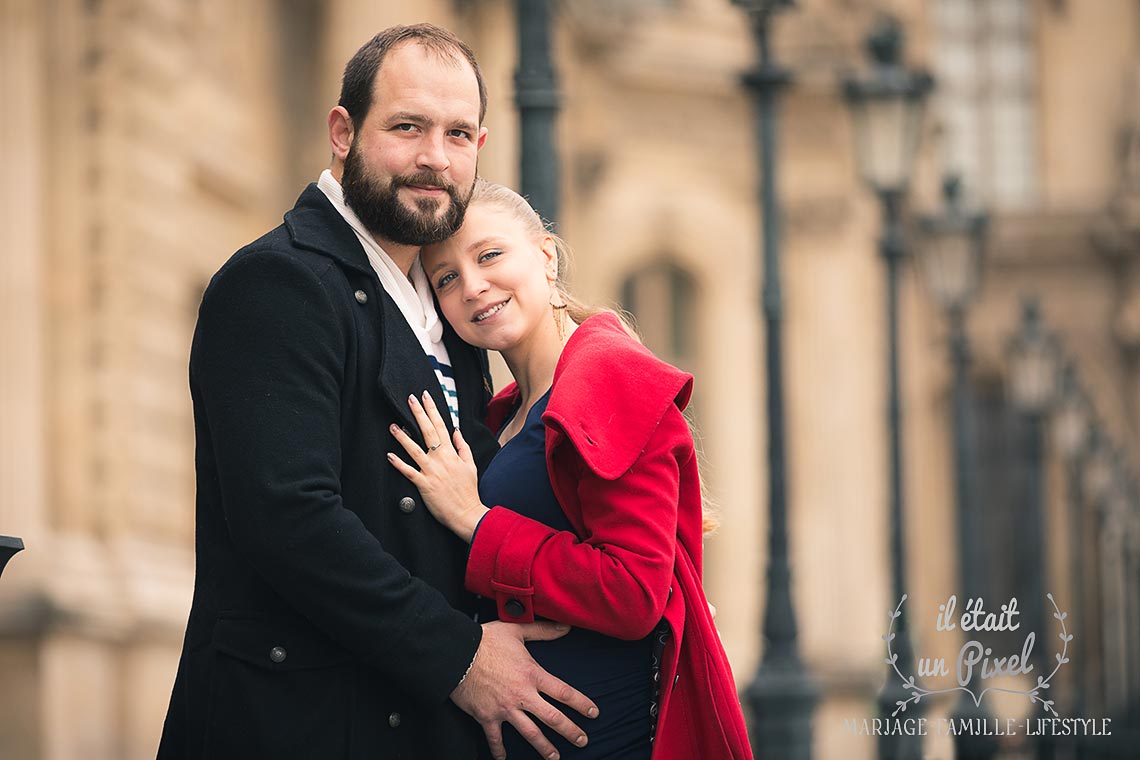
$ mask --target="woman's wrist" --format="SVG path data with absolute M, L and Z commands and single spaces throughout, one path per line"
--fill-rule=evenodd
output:
M 464 511 L 459 517 L 452 529 L 457 535 L 467 543 L 471 544 L 475 530 L 484 516 L 490 511 L 484 504 L 480 503 L 479 504 Z

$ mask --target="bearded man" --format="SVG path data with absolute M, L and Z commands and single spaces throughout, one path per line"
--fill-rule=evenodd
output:
M 474 601 L 462 587 L 466 545 L 432 518 L 415 488 L 386 462 L 385 453 L 399 449 L 388 430 L 392 423 L 417 431 L 406 399 L 427 389 L 450 425 L 460 428 L 482 467 L 496 446 L 482 422 L 490 390 L 485 356 L 462 342 L 438 316 L 418 256 L 420 246 L 447 238 L 460 226 L 476 174 L 476 157 L 485 140 L 486 88 L 471 49 L 443 28 L 419 25 L 387 29 L 361 48 L 346 66 L 340 102 L 327 116 L 333 163 L 302 195 L 281 226 L 235 253 L 213 278 L 203 297 L 191 351 L 190 378 L 196 433 L 196 583 L 184 647 L 158 754 L 160 760 L 285 758 L 462 760 L 476 757 L 481 723 L 493 755 L 501 757 L 500 723 L 512 722 L 545 758 L 557 755 L 530 715 L 581 745 L 586 735 L 542 694 L 586 714 L 597 710 L 587 698 L 540 669 L 525 651 L 524 639 L 560 636 L 565 627 L 474 622 Z

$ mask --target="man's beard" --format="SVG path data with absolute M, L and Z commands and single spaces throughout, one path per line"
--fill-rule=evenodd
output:
M 457 188 L 432 172 L 421 172 L 411 176 L 393 176 L 385 187 L 372 176 L 354 145 L 346 158 L 341 183 L 345 202 L 353 211 L 372 235 L 381 240 L 403 245 L 422 246 L 440 242 L 452 236 L 461 226 L 474 183 L 463 198 Z M 399 188 L 412 185 L 437 187 L 446 191 L 449 197 L 447 209 L 441 216 L 436 216 L 441 200 L 434 198 L 416 198 L 414 209 L 402 203 L 398 196 Z

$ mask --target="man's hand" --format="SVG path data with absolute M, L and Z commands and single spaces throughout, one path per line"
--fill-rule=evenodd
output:
M 556 731 L 574 745 L 581 747 L 587 744 L 586 734 L 556 707 L 542 698 L 545 694 L 591 718 L 597 717 L 598 708 L 591 700 L 564 682 L 543 670 L 531 657 L 524 644 L 528 640 L 551 640 L 559 638 L 569 630 L 568 626 L 547 622 L 518 625 L 497 621 L 484 624 L 482 639 L 469 673 L 451 695 L 452 701 L 482 724 L 494 759 L 503 760 L 507 757 L 502 738 L 502 721 L 510 722 L 544 759 L 557 760 L 559 753 L 531 718 L 532 716 Z

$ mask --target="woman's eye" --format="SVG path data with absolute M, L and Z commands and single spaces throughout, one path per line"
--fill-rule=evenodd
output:
M 441 289 L 451 282 L 456 276 L 454 273 L 447 273 L 440 278 L 437 282 L 436 286 L 437 290 Z
M 501 250 L 496 249 L 487 251 L 480 255 L 479 262 L 482 263 L 500 255 L 503 253 Z

